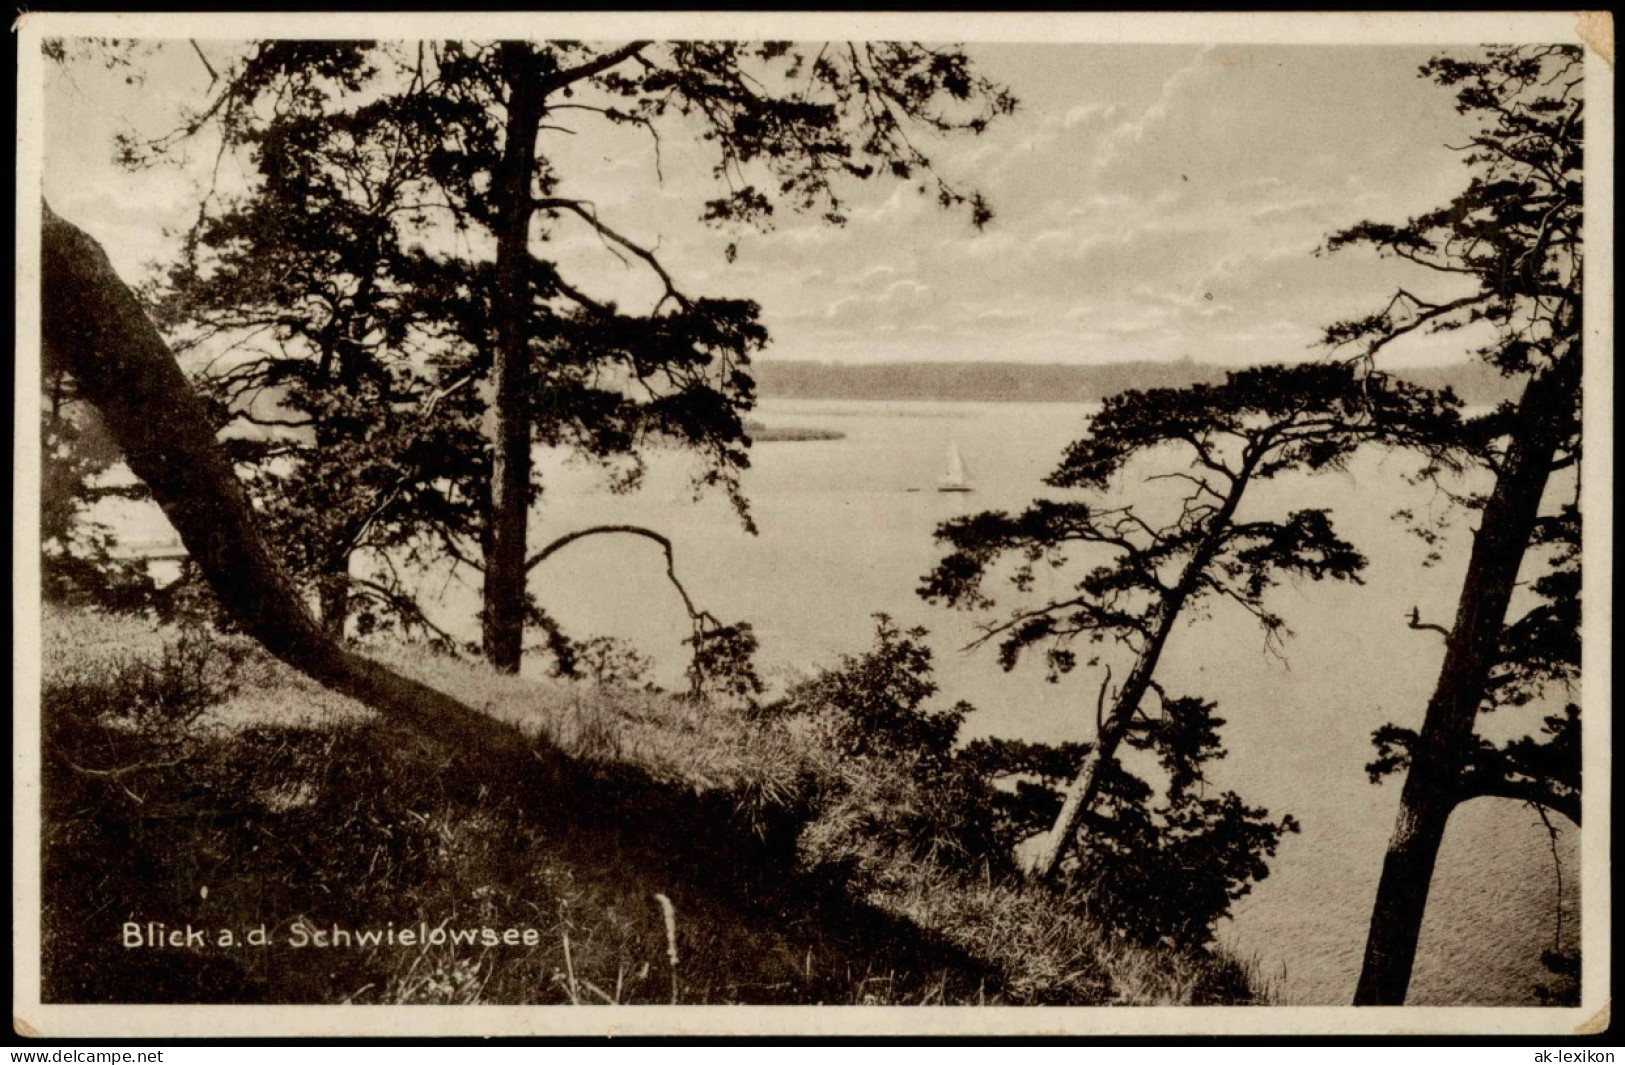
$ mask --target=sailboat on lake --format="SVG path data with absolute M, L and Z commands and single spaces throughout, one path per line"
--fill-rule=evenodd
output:
M 946 472 L 938 478 L 937 487 L 938 492 L 955 492 L 962 493 L 974 491 L 969 481 L 967 468 L 956 444 L 950 443 L 948 448 Z

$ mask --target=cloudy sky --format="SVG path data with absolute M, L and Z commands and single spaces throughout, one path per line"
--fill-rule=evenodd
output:
M 1146 358 L 1233 364 L 1313 358 L 1319 327 L 1343 315 L 1371 312 L 1408 273 L 1359 253 L 1314 256 L 1327 233 L 1367 217 L 1395 221 L 1445 199 L 1463 180 L 1458 145 L 1466 129 L 1448 93 L 1415 75 L 1433 49 L 1391 46 L 1001 44 L 966 46 L 981 71 L 1013 90 L 1021 109 L 982 135 L 918 141 L 950 182 L 983 190 L 997 215 L 979 234 L 963 212 L 943 211 L 911 185 L 878 180 L 848 188 L 850 222 L 839 229 L 780 211 L 773 232 L 745 237 L 731 265 L 722 252 L 731 237 L 697 224 L 700 205 L 714 191 L 699 143 L 667 132 L 658 173 L 647 137 L 565 116 L 542 143 L 566 178 L 560 192 L 590 198 L 616 229 L 652 245 L 690 293 L 756 298 L 775 340 L 766 357 L 855 361 L 996 360 L 1092 363 Z M 124 275 L 134 278 L 169 247 L 162 230 L 184 224 L 215 160 L 201 144 L 188 167 L 133 175 L 111 164 L 113 134 L 122 129 L 159 133 L 208 90 L 208 73 L 188 45 L 176 43 L 141 61 L 139 80 L 92 65 L 45 69 L 45 193 L 55 210 L 101 239 Z M 565 221 L 547 249 L 571 275 L 631 301 L 651 298 L 650 277 L 610 255 L 595 236 Z M 1459 336 L 1415 343 L 1397 356 L 1413 363 L 1453 358 L 1463 347 Z M 222 61 L 232 45 L 206 41 L 204 50 Z

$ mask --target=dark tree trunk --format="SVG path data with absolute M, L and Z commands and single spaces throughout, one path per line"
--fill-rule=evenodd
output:
M 1510 599 L 1534 529 L 1555 455 L 1571 421 L 1579 358 L 1576 350 L 1528 383 L 1520 403 L 1507 452 L 1480 521 L 1440 676 L 1411 756 L 1396 822 L 1382 869 L 1354 1004 L 1359 1005 L 1402 1005 L 1405 1000 L 1436 859 L 1451 812 L 1461 797 L 1460 775 L 1474 737 L 1474 726 L 1489 672 L 1499 648 Z
M 350 561 L 346 529 L 328 529 L 325 535 L 315 538 L 305 562 L 313 572 L 319 620 L 325 632 L 338 640 L 343 640 L 349 611 L 349 579 Z M 327 465 L 339 450 L 340 443 L 328 420 L 324 417 L 317 420 L 314 433 L 315 445 L 311 458 L 316 478 L 321 481 L 327 473 Z M 325 368 L 322 373 L 324 387 L 330 387 Z M 324 364 L 330 361 L 324 352 Z
M 348 616 L 350 555 L 346 529 L 341 525 L 337 528 L 329 527 L 324 534 L 312 538 L 304 561 L 311 572 L 316 593 L 319 620 L 324 630 L 339 641 L 343 639 Z M 331 414 L 316 415 L 313 434 L 315 446 L 310 455 L 311 472 L 318 483 L 326 482 L 334 456 L 340 454 L 342 443 Z M 338 387 L 333 383 L 336 375 L 346 390 L 353 390 L 353 382 L 348 380 L 353 360 L 335 356 L 337 345 L 333 336 L 324 341 L 318 375 L 323 392 Z
M 96 407 L 133 472 L 146 483 L 226 610 L 251 635 L 282 661 L 451 749 L 517 757 L 534 750 L 534 744 L 509 727 L 442 694 L 344 649 L 320 627 L 259 533 L 248 498 L 216 441 L 204 410 L 165 343 L 95 241 L 45 208 L 42 232 L 42 344 L 47 371 L 65 370 L 74 376 L 81 395 Z
M 348 558 L 347 556 L 330 571 L 318 578 L 318 597 L 320 608 L 320 620 L 323 630 L 336 640 L 343 640 L 348 616 L 349 592 Z
M 527 388 L 530 373 L 529 328 L 534 314 L 531 304 L 529 229 L 534 212 L 531 192 L 535 145 L 544 97 L 533 68 L 534 54 L 527 44 L 507 41 L 501 45 L 509 95 L 501 172 L 494 177 L 498 195 L 497 291 L 493 302 L 498 328 L 498 346 L 494 361 L 493 440 L 488 550 L 485 557 L 483 637 L 484 654 L 499 672 L 518 673 L 522 654 L 526 577 L 526 538 L 531 464 Z

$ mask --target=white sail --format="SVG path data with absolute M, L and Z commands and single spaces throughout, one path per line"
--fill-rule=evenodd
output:
M 972 490 L 966 465 L 956 444 L 950 443 L 947 454 L 947 470 L 938 480 L 938 490 L 942 492 L 968 492 Z

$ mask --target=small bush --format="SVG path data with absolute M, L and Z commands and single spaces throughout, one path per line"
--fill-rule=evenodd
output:
M 635 686 L 644 681 L 653 666 L 652 660 L 623 639 L 606 636 L 596 636 L 580 642 L 575 651 L 574 669 L 577 675 L 598 685 Z
M 818 861 L 839 862 L 853 874 L 885 862 L 880 856 L 895 853 L 959 868 L 992 864 L 1004 870 L 1009 856 L 996 835 L 991 787 L 955 750 L 959 728 L 972 707 L 963 701 L 945 709 L 927 705 L 938 689 L 932 678 L 931 650 L 923 644 L 924 629 L 899 630 L 886 614 L 876 614 L 876 646 L 862 656 L 844 656 L 840 666 L 794 686 L 784 699 L 767 710 L 769 717 L 798 718 L 811 724 L 845 764 L 833 777 L 834 785 L 820 802 L 820 817 L 810 828 L 810 846 Z
M 927 704 L 937 691 L 923 629 L 903 631 L 878 614 L 875 648 L 795 687 L 772 712 L 813 722 L 845 761 L 805 839 L 814 859 L 838 866 L 857 882 L 871 887 L 883 880 L 898 854 L 914 859 L 928 858 L 950 869 L 982 869 L 987 875 L 1012 873 L 1012 852 L 1020 842 L 1049 829 L 1061 804 L 1061 792 L 1088 751 L 1088 744 L 1053 746 L 1001 740 L 981 740 L 957 749 L 958 728 L 972 708 L 962 702 L 943 710 Z M 1198 950 L 1210 944 L 1216 924 L 1267 870 L 1282 834 L 1298 830 L 1291 816 L 1276 822 L 1229 791 L 1213 798 L 1205 794 L 1204 765 L 1224 755 L 1211 702 L 1169 698 L 1160 716 L 1131 735 L 1129 745 L 1153 754 L 1167 783 L 1161 792 L 1115 759 L 1103 767 L 1102 791 L 1075 842 L 1062 890 L 1079 913 L 1139 945 Z
M 721 703 L 743 709 L 755 709 L 765 688 L 753 661 L 759 647 L 752 625 L 747 622 L 721 625 L 705 621 L 697 626 L 693 635 L 684 641 L 692 650 L 687 671 L 690 696 L 696 699 Z

